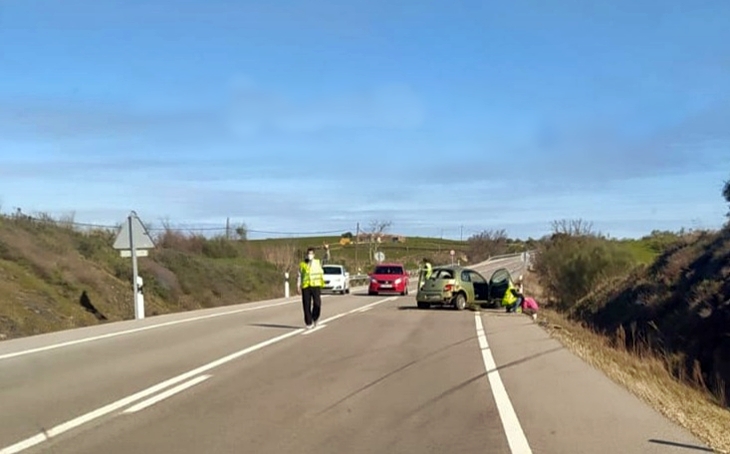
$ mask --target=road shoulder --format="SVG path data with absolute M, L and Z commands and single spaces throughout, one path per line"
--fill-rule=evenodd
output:
M 616 453 L 684 452 L 690 447 L 707 450 L 702 443 L 682 428 L 674 424 L 636 397 L 566 349 L 529 318 L 520 314 L 506 314 L 495 311 L 482 314 L 482 319 L 497 367 L 534 452 Z

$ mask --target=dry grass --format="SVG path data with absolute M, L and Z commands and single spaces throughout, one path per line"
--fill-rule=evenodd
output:
M 669 419 L 688 430 L 713 449 L 721 453 L 730 453 L 730 411 L 720 406 L 711 392 L 699 385 L 693 386 L 687 382 L 680 381 L 672 375 L 671 368 L 676 366 L 670 357 L 662 358 L 645 346 L 632 350 L 627 350 L 624 344 L 601 334 L 580 323 L 571 320 L 561 313 L 543 305 L 540 312 L 539 323 L 550 335 L 583 360 L 600 370 L 615 382 L 621 385 Z M 524 282 L 526 291 L 541 301 L 544 294 L 534 273 L 525 273 Z M 701 377 L 694 382 L 702 383 Z
M 55 221 L 49 217 L 32 218 L 0 216 L 0 340 L 133 318 L 131 275 L 131 260 L 122 257 L 111 247 L 117 233 L 103 230 L 87 231 L 75 230 L 61 221 Z M 255 301 L 280 296 L 283 292 L 280 274 L 273 265 L 252 258 L 247 252 L 245 241 L 229 241 L 219 238 L 209 239 L 194 235 L 185 235 L 178 232 L 166 232 L 149 258 L 139 259 L 140 273 L 145 282 L 145 310 L 149 316 L 185 310 Z M 81 301 L 82 292 L 86 293 L 88 300 Z
M 730 412 L 717 404 L 710 393 L 698 386 L 694 387 L 676 380 L 667 369 L 667 361 L 645 350 L 629 351 L 614 346 L 608 338 L 574 322 L 557 312 L 549 309 L 541 308 L 540 323 L 550 334 L 583 360 L 602 371 L 610 378 L 623 386 L 671 420 L 685 428 L 718 452 L 730 453 Z

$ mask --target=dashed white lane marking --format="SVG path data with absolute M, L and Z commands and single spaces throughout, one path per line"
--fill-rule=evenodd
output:
M 94 420 L 114 412 L 141 399 L 145 398 L 178 383 L 183 382 L 191 378 L 270 345 L 277 343 L 287 338 L 297 335 L 304 330 L 297 329 L 246 348 L 179 375 L 100 408 L 58 425 L 48 430 L 0 450 L 0 454 L 14 454 L 18 453 Z
M 131 407 L 124 411 L 125 414 L 134 413 L 145 409 L 161 401 L 196 385 L 210 378 L 212 375 L 201 375 L 187 382 L 181 384 L 157 395 L 147 400 L 141 402 Z
M 531 454 L 532 452 L 518 418 L 499 374 L 496 364 L 490 351 L 480 313 L 476 312 L 475 316 L 476 330 L 479 343 L 485 368 L 502 423 L 508 442 L 510 449 L 513 454 Z
M 219 317 L 280 306 L 293 303 L 299 300 L 288 300 L 282 302 L 252 307 L 248 307 L 234 310 L 194 317 L 157 324 L 116 332 L 85 338 L 59 343 L 41 347 L 0 355 L 0 360 L 12 358 L 41 352 L 110 338 L 171 326 L 207 319 Z

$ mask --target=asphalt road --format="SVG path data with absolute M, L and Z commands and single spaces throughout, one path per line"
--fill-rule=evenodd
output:
M 151 318 L 3 342 L 0 346 L 0 454 L 48 452 L 57 453 L 338 453 L 605 453 L 700 452 L 707 449 L 701 443 L 566 350 L 526 316 L 495 311 L 480 314 L 446 309 L 416 310 L 414 297 L 353 295 L 324 297 L 320 328 L 305 332 L 300 303 L 296 297 L 240 306 Z M 513 258 L 479 267 L 487 278 L 500 265 L 519 273 L 521 263 Z

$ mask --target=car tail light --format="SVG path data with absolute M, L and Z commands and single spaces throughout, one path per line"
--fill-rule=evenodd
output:
M 444 291 L 448 292 L 452 291 L 454 286 L 451 284 L 446 284 L 444 287 Z

